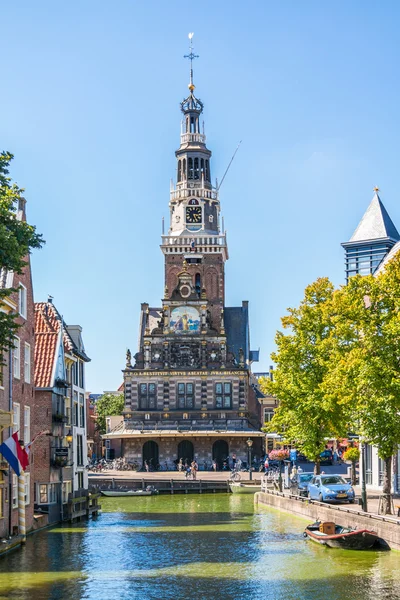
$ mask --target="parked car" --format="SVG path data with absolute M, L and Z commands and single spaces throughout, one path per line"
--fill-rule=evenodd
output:
M 331 450 L 327 449 L 320 453 L 320 462 L 321 464 L 332 465 L 333 463 L 333 454 Z
M 308 485 L 308 498 L 322 502 L 335 500 L 344 501 L 351 503 L 355 503 L 355 493 L 353 487 L 340 475 L 319 475 L 314 477 Z
M 313 478 L 314 478 L 314 474 L 311 472 L 304 472 L 302 473 L 297 473 L 295 477 L 291 480 L 293 492 L 301 496 L 307 496 L 308 490 L 308 485 Z

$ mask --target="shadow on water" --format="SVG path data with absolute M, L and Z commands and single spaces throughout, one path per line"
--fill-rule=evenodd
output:
M 108 509 L 95 521 L 50 529 L 29 537 L 25 549 L 0 558 L 0 598 L 43 600 L 65 598 L 128 600 L 145 599 L 236 599 L 341 600 L 400 599 L 400 579 L 397 553 L 341 551 L 321 547 L 303 539 L 304 520 L 269 509 L 254 513 L 252 499 L 222 495 L 218 498 L 207 496 L 154 498 L 161 502 L 148 502 L 144 498 L 131 503 L 121 510 L 121 501 L 112 503 L 108 498 L 102 509 Z

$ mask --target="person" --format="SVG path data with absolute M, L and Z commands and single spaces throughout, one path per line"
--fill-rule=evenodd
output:
M 297 470 L 297 473 L 303 473 L 303 470 L 300 465 Z
M 195 480 L 196 480 L 196 475 L 198 467 L 197 463 L 194 459 L 191 464 L 191 469 L 192 479 Z
M 178 471 L 181 472 L 182 472 L 183 466 L 183 460 L 184 459 L 180 458 L 178 464 Z
M 149 472 L 150 469 L 149 464 L 147 460 L 146 459 L 144 463 L 146 471 L 147 472 Z
M 232 466 L 233 470 L 235 470 L 236 460 L 236 455 L 234 452 L 232 455 Z
M 291 477 L 292 479 L 296 478 L 297 473 L 297 471 L 298 473 L 297 468 L 295 464 L 294 463 L 292 469 L 291 473 Z
M 212 467 L 214 472 L 218 471 L 217 470 L 217 464 L 215 458 L 212 462 Z
M 336 464 L 338 460 L 338 454 L 336 450 L 336 448 L 333 453 L 333 462 Z
M 267 455 L 266 455 L 264 463 L 264 467 L 265 473 L 268 471 L 269 467 L 269 460 Z

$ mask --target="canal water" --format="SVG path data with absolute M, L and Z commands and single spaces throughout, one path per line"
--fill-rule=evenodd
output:
M 252 496 L 215 494 L 209 495 L 183 495 L 122 499 L 102 499 L 103 511 L 99 519 L 71 526 L 55 527 L 28 537 L 25 548 L 0 558 L 0 598 L 45 600 L 82 599 L 130 600 L 137 599 L 210 599 L 227 600 L 254 599 L 315 600 L 400 599 L 400 554 L 396 552 L 373 551 L 359 552 L 328 549 L 303 539 L 304 520 L 267 508 L 254 509 Z

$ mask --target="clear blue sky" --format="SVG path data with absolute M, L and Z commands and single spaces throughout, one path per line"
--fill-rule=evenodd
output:
M 343 282 L 344 262 L 341 242 L 349 239 L 372 197 L 375 184 L 381 188 L 381 197 L 394 222 L 400 227 L 399 180 L 399 2 L 335 2 L 205 1 L 192 3 L 175 1 L 93 0 L 64 2 L 20 0 L 1 5 L 2 92 L 0 96 L 0 147 L 16 154 L 11 175 L 27 192 L 29 221 L 37 225 L 48 244 L 33 256 L 35 300 L 41 301 L 50 293 L 67 323 L 82 324 L 86 349 L 92 360 L 87 370 L 89 391 L 98 392 L 119 386 L 127 347 L 136 352 L 140 302 L 158 305 L 163 292 L 163 257 L 159 248 L 162 216 L 168 217 L 169 182 L 175 173 L 174 151 L 179 144 L 180 101 L 187 92 L 188 64 L 182 57 L 187 51 L 187 32 L 194 31 L 195 50 L 200 56 L 195 65 L 196 94 L 204 101 L 208 145 L 213 152 L 212 176 L 221 177 L 238 142 L 244 140 L 220 193 L 230 249 L 226 280 L 228 306 L 240 305 L 242 299 L 250 300 L 252 348 L 261 348 L 261 361 L 254 370 L 264 370 L 269 364 L 276 330 L 287 307 L 298 304 L 305 286 L 320 276 L 329 276 L 337 286 Z

